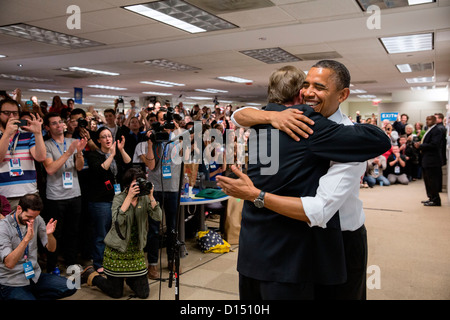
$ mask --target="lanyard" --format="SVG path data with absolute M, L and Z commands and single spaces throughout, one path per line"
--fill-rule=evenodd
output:
M 17 224 L 16 223 L 16 228 L 20 239 L 22 242 L 23 238 L 22 233 L 21 233 L 19 225 L 16 218 L 16 211 L 14 214 L 14 219 Z M 27 262 L 28 258 L 28 244 L 27 244 L 24 254 L 24 258 Z
M 20 134 L 19 130 L 14 137 L 12 141 L 10 143 L 9 147 L 10 153 L 13 158 L 15 151 L 15 149 L 16 149 L 19 138 L 19 132 Z M 13 140 L 14 142 L 12 147 L 11 144 L 11 143 Z
M 59 151 L 61 153 L 61 157 L 66 151 L 66 141 L 64 138 L 64 151 L 62 152 L 59 146 L 56 141 L 53 138 L 51 139 L 56 146 Z M 66 169 L 67 167 L 66 162 L 64 165 Z

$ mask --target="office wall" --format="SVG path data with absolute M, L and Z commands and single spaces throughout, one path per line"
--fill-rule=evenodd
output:
M 425 120 L 428 115 L 432 115 L 436 112 L 446 114 L 446 106 L 447 102 L 443 101 L 414 101 L 412 102 L 398 102 L 380 103 L 378 107 L 378 113 L 381 114 L 382 113 L 397 112 L 400 114 L 406 113 L 409 117 L 408 123 L 413 124 L 417 122 L 425 123 Z

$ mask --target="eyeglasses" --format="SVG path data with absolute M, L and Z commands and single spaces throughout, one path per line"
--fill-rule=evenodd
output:
M 19 114 L 19 112 L 17 111 L 1 111 L 1 113 L 2 113 L 8 117 L 12 114 L 15 116 L 18 116 Z
M 64 121 L 62 120 L 58 121 L 55 121 L 50 123 L 50 125 L 54 125 L 53 126 L 60 124 L 64 124 Z

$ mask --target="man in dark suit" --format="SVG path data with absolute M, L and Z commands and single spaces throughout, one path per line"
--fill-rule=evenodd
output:
M 441 147 L 441 153 L 442 167 L 446 165 L 447 163 L 447 143 L 446 138 L 447 134 L 447 130 L 443 123 L 444 119 L 444 115 L 441 113 L 435 113 L 436 121 L 436 127 L 438 127 L 442 134 Z M 443 173 L 441 169 L 440 174 L 440 180 L 439 178 L 440 183 L 439 192 L 442 192 Z
M 300 195 L 315 195 L 319 182 L 319 178 L 326 173 L 330 165 L 330 160 L 342 162 L 361 162 L 383 153 L 390 148 L 390 141 L 380 129 L 374 126 L 344 126 L 327 119 L 307 105 L 295 105 L 301 102 L 300 89 L 303 81 L 299 71 L 292 67 L 285 67 L 275 72 L 271 77 L 269 85 L 269 102 L 266 111 L 281 111 L 290 108 L 302 111 L 304 115 L 314 121 L 314 135 L 296 142 L 283 132 L 279 132 L 270 125 L 266 124 L 255 126 L 249 141 L 256 141 L 257 150 L 249 150 L 249 162 L 248 175 L 256 187 L 262 191 L 254 201 L 245 201 L 242 217 L 238 263 L 238 270 L 240 274 L 240 291 L 241 299 L 312 299 L 314 295 L 314 283 L 329 285 L 346 282 L 346 270 L 342 235 L 339 222 L 339 215 L 335 214 L 327 224 L 327 228 L 309 227 L 306 223 L 280 215 L 264 207 L 264 192 L 294 197 Z M 279 164 L 277 173 L 271 175 L 260 174 L 267 165 L 262 164 L 256 152 L 265 144 L 266 150 L 273 150 L 273 144 L 277 145 Z M 331 90 L 330 94 L 348 96 L 348 85 L 338 90 Z M 317 111 L 326 113 L 328 99 L 324 99 L 323 103 L 316 102 Z
M 421 142 L 416 142 L 414 146 L 420 150 L 422 157 L 422 161 L 423 177 L 426 189 L 428 200 L 421 202 L 426 206 L 441 206 L 441 200 L 439 194 L 440 183 L 439 180 L 443 178 L 441 173 L 442 169 L 441 145 L 443 136 L 441 130 L 436 125 L 436 117 L 432 115 L 426 117 L 426 124 L 429 129 L 425 134 Z

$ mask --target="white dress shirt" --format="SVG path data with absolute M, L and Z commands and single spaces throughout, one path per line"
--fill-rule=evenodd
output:
M 315 197 L 301 197 L 306 216 L 310 219 L 310 226 L 318 226 L 326 229 L 326 224 L 339 209 L 340 222 L 342 231 L 353 231 L 358 229 L 364 224 L 365 218 L 362 202 L 359 198 L 360 180 L 366 169 L 366 162 L 341 163 L 331 162 L 328 172 L 320 178 L 319 185 Z M 354 125 L 339 109 L 327 119 L 339 124 Z M 243 127 L 238 124 L 233 116 L 231 119 L 237 126 Z M 241 109 L 234 111 L 238 113 Z
M 317 226 L 326 228 L 326 224 L 339 209 L 341 231 L 352 231 L 356 230 L 364 224 L 365 218 L 362 202 L 359 198 L 360 180 L 366 169 L 366 162 L 339 163 L 331 161 L 331 165 L 326 175 L 322 176 L 319 181 L 319 185 L 315 197 L 301 197 L 305 212 L 310 221 L 310 226 Z M 354 125 L 339 109 L 334 113 L 328 119 L 340 124 L 349 125 Z

